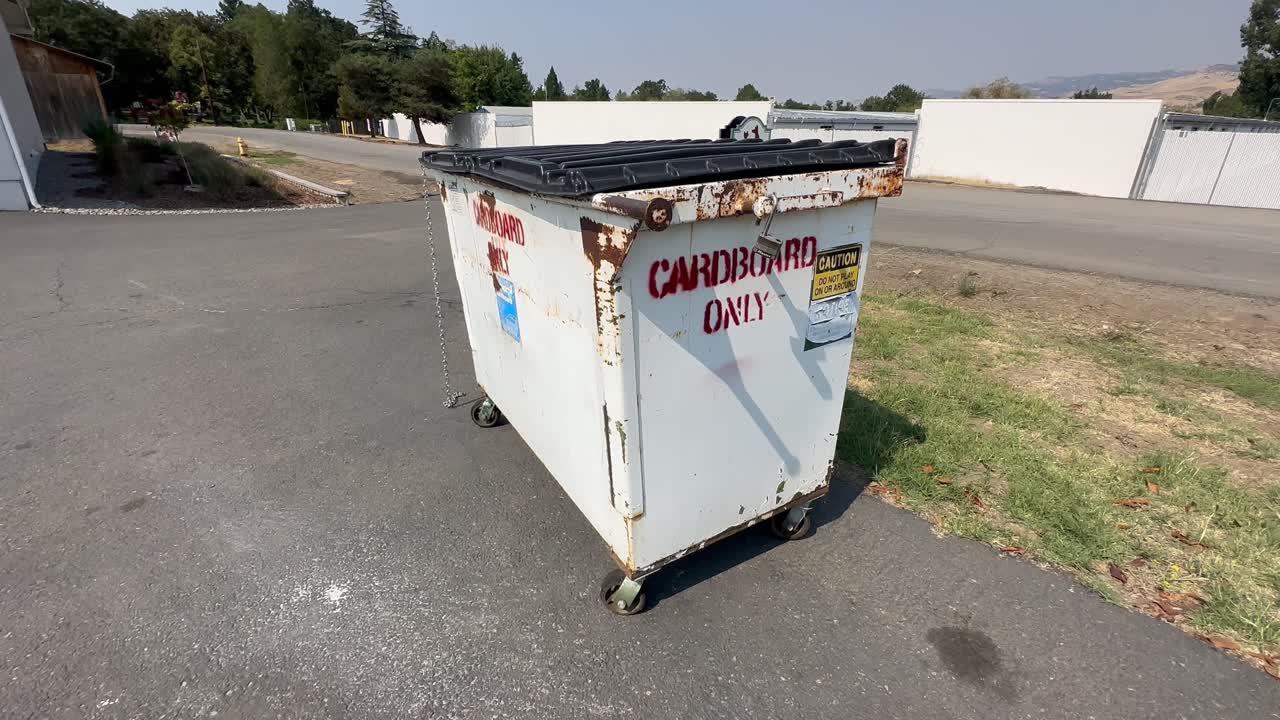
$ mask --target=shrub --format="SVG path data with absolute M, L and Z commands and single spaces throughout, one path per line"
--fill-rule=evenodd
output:
M 119 173 L 121 161 L 125 151 L 125 146 L 123 137 L 115 126 L 100 118 L 94 118 L 87 123 L 83 129 L 84 133 L 93 143 L 96 163 L 99 171 L 102 175 L 114 176 Z
M 198 143 L 179 143 L 179 150 L 186 161 L 195 184 L 203 186 L 211 195 L 220 198 L 227 198 L 233 196 L 246 185 L 246 176 L 209 146 Z
M 129 153 L 136 156 L 143 163 L 161 163 L 168 157 L 173 155 L 175 151 L 170 144 L 163 144 L 153 139 L 140 137 L 128 137 L 123 140 Z

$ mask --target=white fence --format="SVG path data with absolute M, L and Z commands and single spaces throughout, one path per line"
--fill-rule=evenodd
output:
M 766 121 L 772 106 L 772 102 L 566 102 L 554 101 L 533 103 L 534 139 L 537 145 L 596 143 L 626 140 L 681 139 L 714 139 L 719 137 L 719 132 L 737 116 L 754 116 Z
M 1154 156 L 1148 177 L 1142 182 L 1140 199 L 1244 207 L 1280 209 L 1280 133 L 1226 132 L 1186 130 L 1164 130 L 1153 149 Z
M 914 113 L 894 113 L 827 111 L 810 111 L 775 109 L 769 116 L 770 138 L 775 139 L 801 140 L 816 139 L 825 142 L 833 142 L 850 140 L 860 142 L 905 138 L 910 140 L 914 138 L 918 120 Z
M 422 131 L 426 144 L 467 148 L 501 147 L 533 145 L 533 131 L 531 108 L 486 107 L 482 111 L 457 115 L 449 124 L 431 123 L 421 123 Z M 381 121 L 383 134 L 387 137 L 413 143 L 418 143 L 418 136 L 412 120 L 403 114 L 396 114 L 392 117 Z
M 1129 198 L 1155 124 L 1163 108 L 1160 100 L 925 100 L 910 168 L 911 178 L 949 180 L 982 184 L 1033 187 L 1118 198 Z

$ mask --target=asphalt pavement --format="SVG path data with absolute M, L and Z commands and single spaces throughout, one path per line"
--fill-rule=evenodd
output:
M 1280 211 L 1118 200 L 1060 194 L 971 188 L 911 182 L 901 198 L 884 200 L 877 215 L 877 242 L 1051 268 L 1118 276 L 1148 281 L 1280 299 Z M 228 142 L 242 136 L 249 144 L 288 150 L 326 160 L 414 174 L 422 148 L 412 145 L 372 142 L 332 135 L 257 129 L 197 127 L 185 132 L 188 139 Z M 151 132 L 145 127 L 133 126 L 130 132 Z
M 251 214 L 125 217 L 0 214 L 0 656 L 0 716 L 8 718 L 581 718 L 622 716 L 664 718 L 1280 718 L 1280 683 L 1164 623 L 1105 603 L 1069 579 L 969 541 L 935 538 L 926 522 L 859 493 L 859 478 L 840 475 L 809 539 L 783 545 L 754 530 L 684 559 L 649 581 L 651 611 L 633 618 L 615 618 L 599 606 L 597 584 L 610 565 L 603 544 L 509 426 L 481 432 L 462 410 L 445 410 L 421 205 L 405 204 Z M 454 383 L 474 393 L 456 288 L 448 272 L 441 276 Z

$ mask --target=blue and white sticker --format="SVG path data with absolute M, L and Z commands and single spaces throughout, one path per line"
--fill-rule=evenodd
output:
M 499 275 L 495 275 L 499 285 L 497 293 L 497 304 L 500 323 L 503 329 L 519 343 L 521 340 L 520 330 L 516 302 L 516 292 L 514 284 L 510 279 Z

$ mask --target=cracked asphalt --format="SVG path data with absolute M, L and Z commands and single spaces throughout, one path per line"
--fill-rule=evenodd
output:
M 861 478 L 840 475 L 809 539 L 784 545 L 752 531 L 689 557 L 650 580 L 651 611 L 630 619 L 613 618 L 598 605 L 596 585 L 609 567 L 605 547 L 510 427 L 480 432 L 462 410 L 445 410 L 420 204 L 256 214 L 124 217 L 0 214 L 0 716 L 7 718 L 580 718 L 621 716 L 675 718 L 1280 718 L 1280 683 L 1160 622 L 1104 603 L 1069 579 L 964 540 L 934 538 L 927 523 L 859 493 Z M 446 307 L 451 367 L 460 388 L 474 392 L 459 308 Z M 457 298 L 450 272 L 441 275 L 447 299 Z

